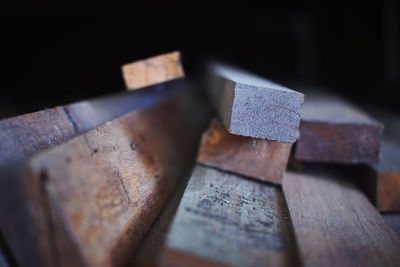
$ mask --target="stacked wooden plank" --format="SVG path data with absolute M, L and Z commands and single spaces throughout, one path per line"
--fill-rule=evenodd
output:
M 210 118 L 193 85 L 186 80 L 178 51 L 124 65 L 122 69 L 127 89 L 133 91 L 72 104 L 0 121 L 0 237 L 1 245 L 0 261 L 10 258 L 21 266 L 307 266 L 400 265 L 400 236 L 387 224 L 378 211 L 399 211 L 399 151 L 394 144 L 384 141 L 381 149 L 383 125 L 352 104 L 331 94 L 308 91 L 303 94 L 248 72 L 226 65 L 214 63 L 207 67 L 207 89 L 215 115 Z M 291 159 L 297 169 L 286 171 L 293 143 L 296 147 Z M 360 181 L 365 191 L 357 186 Z

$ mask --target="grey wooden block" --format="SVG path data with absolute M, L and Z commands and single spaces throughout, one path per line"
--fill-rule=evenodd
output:
M 235 175 L 197 164 L 190 179 L 167 237 L 166 246 L 162 254 L 160 262 L 162 266 L 199 266 L 207 264 L 214 266 L 224 265 L 241 266 L 292 266 L 297 264 L 297 260 L 293 245 L 295 241 L 291 239 L 290 231 L 291 227 L 288 221 L 287 212 L 280 188 L 244 179 Z
M 214 104 L 227 130 L 232 134 L 247 136 L 264 139 L 275 140 L 280 142 L 293 143 L 297 141 L 301 109 L 304 99 L 304 95 L 263 78 L 229 66 L 218 64 L 212 64 L 209 69 L 211 79 L 210 88 Z

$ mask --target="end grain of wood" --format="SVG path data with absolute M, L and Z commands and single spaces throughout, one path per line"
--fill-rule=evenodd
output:
M 293 143 L 297 141 L 301 109 L 305 95 L 250 73 L 226 65 L 218 64 L 212 64 L 209 68 L 210 91 L 215 106 L 219 116 L 229 133 L 238 135 L 289 143 Z
M 169 53 L 165 54 L 138 61 L 128 64 L 122 66 L 122 71 L 126 86 L 128 90 L 133 90 L 141 88 L 171 80 L 179 78 L 184 77 L 184 73 L 182 64 L 180 60 L 180 53 L 176 51 Z

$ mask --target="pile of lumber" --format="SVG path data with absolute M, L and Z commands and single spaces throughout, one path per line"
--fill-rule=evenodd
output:
M 235 67 L 215 62 L 207 64 L 202 76 L 204 83 L 185 77 L 179 51 L 123 65 L 122 72 L 127 91 L 6 119 L 0 122 L 0 265 L 15 266 L 350 266 L 358 264 L 362 266 L 400 266 L 399 214 L 400 210 L 400 150 L 393 136 L 384 136 L 382 123 L 347 101 L 327 91 L 315 90 L 293 90 Z

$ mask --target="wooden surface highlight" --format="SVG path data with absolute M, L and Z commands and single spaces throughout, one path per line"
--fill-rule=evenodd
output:
M 40 152 L 67 141 L 74 137 L 97 127 L 111 120 L 121 116 L 133 110 L 145 107 L 158 101 L 163 97 L 168 97 L 175 87 L 183 87 L 183 82 L 175 81 L 134 92 L 126 92 L 119 94 L 110 95 L 93 99 L 22 115 L 6 119 L 0 121 L 0 169 L 8 164 L 12 163 Z
M 210 166 L 218 168 L 261 180 L 280 184 L 286 168 L 292 144 L 235 135 L 228 133 L 226 129 L 219 119 L 214 118 L 211 122 L 207 130 L 203 133 L 197 159 L 197 162 Z
M 2 232 L 18 262 L 22 266 L 117 266 L 122 264 L 137 246 L 178 181 L 191 165 L 202 130 L 202 112 L 196 101 L 189 92 L 182 92 L 175 97 L 150 107 L 133 112 L 31 158 L 22 165 L 7 169 L 0 177 L 0 220 Z
M 210 89 L 213 101 L 219 116 L 229 133 L 239 135 L 290 143 L 296 142 L 298 135 L 298 129 L 300 121 L 300 113 L 304 98 L 304 95 L 263 78 L 232 67 L 220 64 L 212 64 L 209 68 Z
M 182 64 L 180 60 L 180 53 L 177 51 L 165 54 L 164 54 L 133 62 L 122 66 L 122 71 L 126 86 L 128 90 L 133 90 L 164 82 L 175 79 L 179 78 L 184 77 L 184 73 Z
M 303 161 L 350 163 L 377 162 L 379 159 L 379 154 L 383 130 L 383 125 L 369 116 L 359 109 L 346 101 L 329 93 L 320 93 L 316 91 L 305 92 L 306 97 L 301 116 L 300 131 L 300 136 L 296 146 L 295 156 L 296 160 Z
M 297 264 L 296 254 L 294 250 L 288 217 L 281 191 L 278 187 L 271 186 L 250 180 L 246 180 L 241 177 L 211 168 L 197 165 L 189 181 L 167 237 L 166 245 L 161 257 L 160 266 L 200 266 L 205 263 L 209 266 L 220 266 L 224 265 L 241 266 L 292 266 Z
M 302 266 L 400 266 L 400 237 L 388 226 L 380 215 L 360 190 L 350 182 L 341 173 L 329 174 L 325 169 L 312 172 L 304 173 L 287 172 L 283 181 L 283 190 L 288 206 L 293 225 L 301 260 Z
M 393 142 L 385 139 L 382 143 L 381 154 L 381 158 L 379 163 L 371 164 L 367 164 L 365 177 L 359 179 L 363 188 L 365 189 L 368 195 L 379 211 L 400 211 L 400 146 Z

